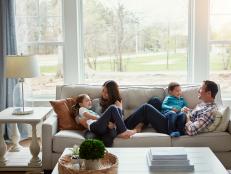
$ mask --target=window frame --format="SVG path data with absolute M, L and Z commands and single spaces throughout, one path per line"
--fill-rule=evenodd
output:
M 63 40 L 61 41 L 40 41 L 24 42 L 20 42 L 20 45 L 27 46 L 37 46 L 35 47 L 44 46 L 61 46 L 63 54 L 62 53 L 63 60 L 64 58 L 64 26 L 64 18 L 62 13 L 62 21 L 61 26 L 63 30 Z M 48 98 L 44 99 L 37 96 L 32 96 L 31 101 L 36 102 L 34 101 L 47 100 L 51 100 L 49 99 L 55 97 L 55 90 L 53 95 L 52 93 Z M 15 21 L 16 19 L 16 18 L 33 17 L 37 17 L 36 21 L 37 20 L 38 21 L 40 20 L 39 16 L 17 16 L 16 13 L 16 2 L 14 3 L 14 7 Z M 39 1 L 40 0 L 36 1 L 38 8 L 37 10 L 37 14 L 39 14 Z M 18 55 L 19 54 L 23 54 L 22 51 L 23 50 L 17 50 Z M 61 4 L 63 8 L 64 2 L 64 0 L 61 0 Z M 51 17 L 58 17 L 56 16 L 48 16 Z M 17 32 L 17 27 L 16 29 L 16 34 Z M 62 12 L 63 14 L 63 10 L 62 8 Z M 18 43 L 18 40 L 17 41 Z
M 188 27 L 188 60 L 187 83 L 200 83 L 203 79 L 208 79 L 209 75 L 209 68 L 208 45 L 208 36 L 209 4 L 209 0 L 189 0 Z M 83 83 L 84 77 L 84 68 L 83 43 L 83 0 L 70 0 L 68 1 L 64 1 L 64 14 L 65 28 L 64 33 L 65 37 L 64 53 L 65 51 L 64 59 L 66 63 L 64 65 L 64 79 L 65 83 Z M 72 31 L 72 39 L 69 39 Z M 76 38 L 76 43 L 73 38 L 73 37 Z M 70 59 L 71 60 L 76 63 L 71 63 Z M 70 29 L 75 27 L 75 30 Z M 201 18 L 202 15 L 205 18 Z M 72 57 L 76 57 L 75 59 Z M 203 59 L 200 58 L 203 57 Z

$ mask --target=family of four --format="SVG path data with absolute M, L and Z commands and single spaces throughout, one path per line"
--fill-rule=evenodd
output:
M 203 82 L 198 92 L 198 96 L 201 101 L 195 108 L 188 108 L 187 103 L 181 95 L 181 88 L 179 84 L 175 82 L 169 83 L 168 90 L 169 95 L 165 97 L 163 102 L 159 99 L 151 96 L 149 101 L 138 108 L 129 116 L 124 121 L 123 116 L 123 111 L 122 100 L 118 85 L 115 81 L 110 80 L 105 82 L 102 87 L 101 98 L 93 102 L 87 94 L 82 94 L 77 97 L 75 106 L 74 107 L 76 111 L 76 121 L 82 125 L 88 130 L 84 137 L 88 138 L 94 136 L 101 138 L 106 146 L 112 146 L 115 137 L 125 138 L 125 139 L 129 138 L 136 133 L 140 131 L 149 124 L 158 132 L 168 134 L 173 137 L 177 137 L 181 135 L 196 135 L 205 128 L 211 125 L 214 121 L 213 113 L 218 110 L 217 106 L 214 101 L 219 88 L 215 82 L 207 80 Z

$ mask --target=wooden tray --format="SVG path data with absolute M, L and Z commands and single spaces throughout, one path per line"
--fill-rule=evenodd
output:
M 94 170 L 85 170 L 83 166 L 79 171 L 78 169 L 74 169 L 72 166 L 72 162 L 71 157 L 70 155 L 65 155 L 59 159 L 58 164 L 58 168 L 59 174 L 117 174 L 118 170 L 118 158 L 114 155 L 110 153 L 106 152 L 104 156 L 105 157 L 101 159 L 101 163 L 102 167 L 100 169 Z

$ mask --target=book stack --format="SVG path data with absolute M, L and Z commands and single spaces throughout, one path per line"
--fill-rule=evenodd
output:
M 187 156 L 187 154 L 184 148 L 182 147 L 162 147 L 160 148 L 152 148 L 148 151 L 147 158 L 148 165 L 150 170 L 153 171 L 173 172 L 190 172 L 194 171 L 194 165 L 190 163 L 190 161 Z

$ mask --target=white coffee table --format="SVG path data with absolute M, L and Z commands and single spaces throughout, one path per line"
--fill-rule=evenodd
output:
M 164 174 L 162 173 L 168 174 L 172 174 L 174 173 L 172 172 L 150 172 L 148 167 L 147 165 L 146 154 L 149 148 L 108 148 L 108 152 L 115 154 L 119 159 L 119 163 L 118 174 Z M 194 172 L 188 172 L 186 173 L 188 174 L 228 174 L 227 170 L 226 170 L 222 164 L 210 149 L 206 147 L 197 147 L 193 148 L 185 148 L 188 154 L 189 159 L 193 162 L 195 168 Z M 57 163 L 52 173 L 53 174 L 58 174 L 58 166 Z M 66 154 L 71 153 L 70 149 L 66 148 L 63 153 L 62 155 Z M 175 172 L 174 174 L 182 174 L 187 172 Z

